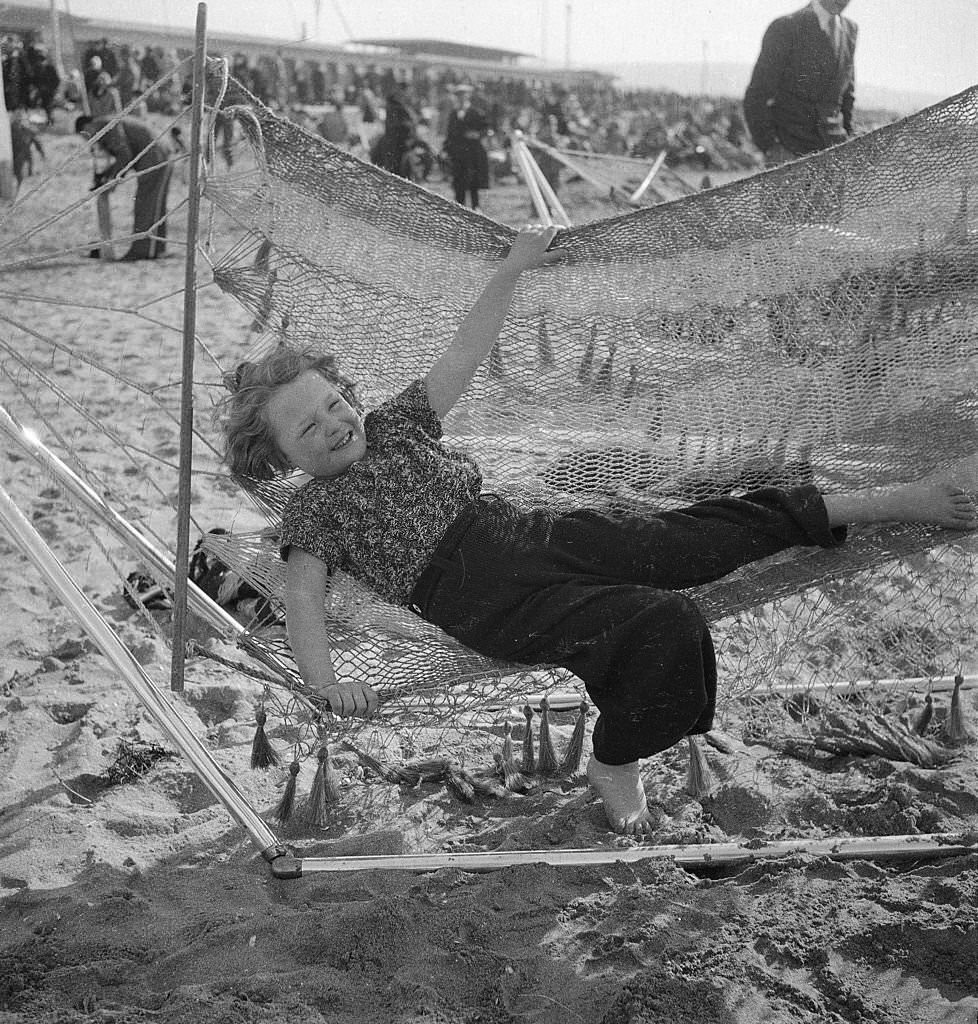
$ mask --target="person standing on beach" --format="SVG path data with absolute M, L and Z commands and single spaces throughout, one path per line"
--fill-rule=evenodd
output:
M 392 173 L 409 178 L 406 167 L 406 159 L 413 143 L 416 139 L 416 128 L 419 121 L 419 115 L 413 107 L 406 82 L 399 81 L 394 83 L 386 98 L 384 130 L 377 143 L 376 162 Z
M 488 121 L 480 109 L 472 103 L 473 86 L 468 85 L 455 86 L 455 109 L 449 114 L 443 148 L 449 160 L 455 201 L 464 206 L 467 196 L 473 209 L 479 209 L 479 191 L 489 188 L 489 164 L 488 155 L 482 140 L 488 129 Z
M 105 117 L 110 118 L 121 113 L 123 108 L 120 94 L 108 72 L 102 71 L 95 79 L 89 94 L 90 113 L 93 118 Z
M 812 0 L 805 8 L 773 20 L 764 34 L 760 53 L 744 98 L 744 116 L 754 143 L 764 154 L 766 166 L 773 167 L 802 155 L 819 151 L 848 139 L 853 132 L 854 86 L 854 58 L 858 25 L 842 15 L 850 0 Z
M 170 150 L 140 119 L 129 117 L 117 118 L 106 116 L 93 118 L 84 114 L 75 121 L 75 132 L 90 140 L 107 128 L 96 144 L 113 158 L 113 163 L 98 177 L 97 186 L 131 171 L 138 175 L 134 206 L 133 239 L 129 251 L 120 259 L 128 261 L 160 258 L 165 251 L 167 199 L 171 173 Z

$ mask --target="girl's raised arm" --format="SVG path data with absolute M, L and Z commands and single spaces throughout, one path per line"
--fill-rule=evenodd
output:
M 508 254 L 488 282 L 477 300 L 460 325 L 448 349 L 433 364 L 426 377 L 427 395 L 432 409 L 440 419 L 452 408 L 469 384 L 476 371 L 495 343 L 507 315 L 519 277 L 524 271 L 554 263 L 562 257 L 564 250 L 549 247 L 560 228 L 534 226 L 521 230 Z

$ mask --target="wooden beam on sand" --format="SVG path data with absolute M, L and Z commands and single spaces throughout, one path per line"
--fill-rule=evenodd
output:
M 844 696 L 851 693 L 869 690 L 892 690 L 915 689 L 933 693 L 954 691 L 957 676 L 932 677 L 913 677 L 877 679 L 865 679 L 840 682 L 820 682 L 773 685 L 751 691 L 751 696 L 767 697 L 779 697 L 801 695 L 829 695 Z M 522 703 L 539 710 L 543 697 L 547 695 L 551 711 L 561 711 L 576 710 L 582 700 L 587 698 L 583 691 L 563 691 L 545 694 L 541 693 L 528 694 Z M 963 675 L 961 689 L 972 689 L 978 687 L 978 675 Z M 501 711 L 513 705 L 501 705 L 494 709 Z
M 810 694 L 843 696 L 852 692 L 878 689 L 885 690 L 917 689 L 929 692 L 944 692 L 953 691 L 958 676 L 946 676 L 934 677 L 912 677 L 877 679 L 866 679 L 835 683 L 785 684 L 757 690 L 758 695 L 792 696 Z M 978 686 L 978 675 L 960 676 L 963 680 L 962 689 L 969 689 Z
M 759 861 L 802 855 L 840 860 L 917 860 L 978 855 L 978 833 L 955 833 L 888 836 L 842 837 L 831 839 L 795 839 L 766 842 L 639 846 L 623 849 L 563 849 L 364 856 L 300 858 L 284 857 L 271 861 L 272 874 L 279 878 L 296 878 L 311 874 L 374 870 L 395 870 L 423 873 L 446 869 L 474 872 L 488 872 L 510 867 L 543 864 L 559 867 L 584 867 L 648 861 L 662 861 L 692 870 L 703 870 L 743 865 Z

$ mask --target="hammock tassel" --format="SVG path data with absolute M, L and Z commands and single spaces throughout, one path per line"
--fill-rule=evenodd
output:
M 622 394 L 622 401 L 629 402 L 638 395 L 640 386 L 639 381 L 639 369 L 637 364 L 630 364 L 629 369 L 629 377 Z
M 588 702 L 582 700 L 579 706 L 579 711 L 573 732 L 560 765 L 560 772 L 566 774 L 573 774 L 577 772 L 580 766 L 583 750 L 587 715 L 589 708 Z
M 547 775 L 556 773 L 559 768 L 559 763 L 554 749 L 550 731 L 550 704 L 548 696 L 544 696 L 541 701 L 541 712 L 539 732 L 537 772 Z
M 532 727 L 533 708 L 528 704 L 524 706 L 523 711 L 526 721 L 525 731 L 523 740 L 521 768 L 524 774 L 532 774 L 535 770 L 535 758 Z
M 925 704 L 918 716 L 914 719 L 913 726 L 913 731 L 918 735 L 923 736 L 927 729 L 931 721 L 933 713 L 933 700 L 932 696 L 929 692 L 925 698 Z
M 533 782 L 522 773 L 513 759 L 508 760 L 502 755 L 497 752 L 494 756 L 497 774 L 503 779 L 503 784 L 508 795 L 525 793 L 533 788 Z
M 329 822 L 329 809 L 338 803 L 341 795 L 340 780 L 338 775 L 331 765 L 327 745 L 322 745 L 317 754 L 319 762 L 307 803 L 306 816 L 310 824 L 324 828 Z
M 613 386 L 614 362 L 618 344 L 614 341 L 608 341 L 608 353 L 598 370 L 595 376 L 593 385 L 595 390 L 610 392 Z
M 541 317 L 538 327 L 537 345 L 539 361 L 542 366 L 553 366 L 555 362 L 552 343 L 548 331 L 545 319 Z
M 404 764 L 392 769 L 394 782 L 417 789 L 423 783 L 435 783 L 444 781 L 451 763 L 445 758 L 435 758 Z
M 512 735 L 512 724 L 507 721 L 504 725 L 504 735 L 501 758 L 505 762 L 514 762 L 514 751 Z
M 577 378 L 580 384 L 590 385 L 592 379 L 595 350 L 596 345 L 597 327 L 592 325 L 589 341 L 586 346 L 577 370 Z
M 357 747 L 351 741 L 344 741 L 344 747 L 355 754 L 363 767 L 369 768 L 382 780 L 391 783 L 399 783 L 403 781 L 397 769 L 391 768 Z
M 445 782 L 448 789 L 459 799 L 467 803 L 475 802 L 475 787 L 470 775 L 457 765 L 449 764 L 445 771 Z
M 690 735 L 686 737 L 689 751 L 689 764 L 687 773 L 686 792 L 696 800 L 709 796 L 715 785 L 715 780 L 705 758 L 704 754 L 694 736 Z
M 468 776 L 475 792 L 483 796 L 499 799 L 508 799 L 515 798 L 518 794 L 509 790 L 495 778 L 491 777 Z M 501 758 L 497 753 L 496 758 Z
M 961 690 L 964 680 L 964 675 L 955 675 L 954 680 L 954 686 L 950 706 L 950 711 L 945 730 L 948 742 L 955 745 L 965 744 L 972 740 L 973 736 L 966 723 L 962 701 Z
M 253 740 L 251 755 L 251 768 L 263 770 L 279 764 L 278 756 L 272 747 L 265 730 L 267 716 L 263 706 L 259 706 L 256 712 L 256 731 Z
M 275 818 L 282 824 L 286 824 L 290 819 L 294 809 L 297 784 L 297 779 L 300 769 L 299 761 L 295 759 L 289 767 L 289 778 L 282 796 L 273 813 Z
M 521 771 L 515 759 L 511 723 L 507 722 L 504 727 L 504 737 L 502 753 L 494 755 L 497 773 L 503 780 L 504 785 L 507 791 L 519 793 L 524 793 L 533 788 L 533 784 Z M 530 730 L 528 726 L 527 731 L 529 735 Z

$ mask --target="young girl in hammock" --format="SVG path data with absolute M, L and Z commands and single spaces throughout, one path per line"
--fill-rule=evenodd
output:
M 313 357 L 282 348 L 256 363 L 243 364 L 229 406 L 226 461 L 235 477 L 264 480 L 297 467 L 314 477 L 294 493 L 282 518 L 281 549 L 286 562 L 286 611 L 289 640 L 303 681 L 341 716 L 372 714 L 379 698 L 367 681 L 338 681 L 323 620 L 329 571 L 342 568 L 391 603 L 407 606 L 482 655 L 529 664 L 561 664 L 580 678 L 599 712 L 587 774 L 616 832 L 646 835 L 653 828 L 638 762 L 712 726 L 717 670 L 708 626 L 693 602 L 680 590 L 720 578 L 738 567 L 795 545 L 841 545 L 846 524 L 916 520 L 961 529 L 974 527 L 975 510 L 966 492 L 936 475 L 914 483 L 824 496 L 810 485 L 788 490 L 767 488 L 739 497 L 722 497 L 652 516 L 612 515 L 593 510 L 523 512 L 500 497 L 481 494 L 481 470 L 466 454 L 443 447 L 441 420 L 457 402 L 499 335 L 520 276 L 561 259 L 561 249 L 550 250 L 555 228 L 522 230 L 447 347 L 425 376 L 365 417 L 330 357 Z

